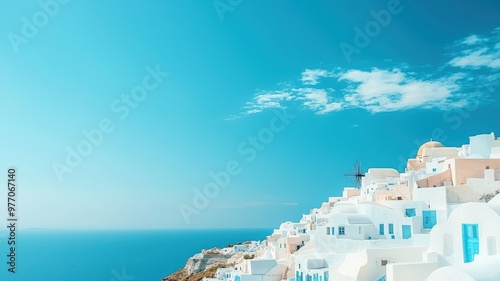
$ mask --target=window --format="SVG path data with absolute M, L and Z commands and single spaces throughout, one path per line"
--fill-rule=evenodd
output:
M 345 227 L 341 226 L 339 226 L 339 231 L 338 235 L 345 235 Z
M 406 211 L 406 216 L 408 217 L 412 217 L 416 216 L 415 208 L 407 208 Z
M 331 235 L 334 235 L 334 227 L 332 227 L 331 230 Z
M 388 262 L 387 260 L 381 260 L 381 266 L 386 266 Z
M 380 224 L 379 227 L 379 233 L 380 235 L 384 235 L 384 224 Z
M 397 200 L 402 200 L 402 198 L 403 197 L 399 196 L 398 195 Z
M 409 225 L 402 225 L 402 233 L 403 239 L 407 239 L 411 238 L 412 233 L 411 232 L 411 226 Z
M 329 235 L 330 235 L 330 229 L 328 226 L 326 229 L 326 234 Z
M 389 234 L 394 234 L 394 228 L 392 223 L 390 224 L 389 224 L 388 228 L 389 226 Z
M 436 172 L 437 170 L 438 169 L 434 168 L 433 167 L 432 172 Z

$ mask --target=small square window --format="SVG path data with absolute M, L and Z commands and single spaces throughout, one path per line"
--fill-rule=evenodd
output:
M 412 217 L 416 216 L 416 213 L 415 208 L 407 208 L 406 211 L 406 216 L 408 217 Z
M 341 235 L 345 235 L 345 227 L 341 226 L 339 228 L 339 233 L 337 234 Z
M 387 260 L 381 260 L 381 266 L 386 266 L 388 262 Z

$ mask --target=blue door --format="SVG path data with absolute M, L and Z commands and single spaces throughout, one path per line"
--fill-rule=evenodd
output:
M 464 258 L 464 262 L 466 263 L 474 261 L 474 255 L 479 253 L 478 225 L 476 224 L 463 224 L 462 226 L 463 248 Z
M 402 233 L 403 239 L 409 239 L 411 236 L 411 226 L 409 225 L 402 225 L 402 229 L 403 235 Z
M 430 210 L 426 211 L 423 211 L 423 228 L 427 229 L 431 229 L 436 223 L 436 211 L 434 210 Z

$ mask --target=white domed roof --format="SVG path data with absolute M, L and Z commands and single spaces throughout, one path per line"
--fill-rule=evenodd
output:
M 419 149 L 417 153 L 417 158 L 423 156 L 424 149 L 427 148 L 444 147 L 444 145 L 439 142 L 433 141 L 431 139 L 431 141 L 424 143 Z

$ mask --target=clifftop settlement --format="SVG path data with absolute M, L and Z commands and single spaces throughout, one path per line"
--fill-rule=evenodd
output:
M 500 140 L 493 133 L 470 137 L 470 142 L 460 147 L 447 147 L 438 142 L 431 141 L 422 145 L 414 159 L 408 159 L 406 170 L 402 173 L 390 168 L 370 168 L 361 180 L 361 187 L 345 187 L 342 196 L 330 198 L 295 222 L 285 222 L 261 243 L 256 243 L 250 252 L 253 258 L 235 259 L 225 268 L 218 268 L 213 278 L 204 278 L 208 281 L 277 281 L 281 280 L 300 281 L 386 281 L 500 280 L 500 195 Z

